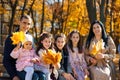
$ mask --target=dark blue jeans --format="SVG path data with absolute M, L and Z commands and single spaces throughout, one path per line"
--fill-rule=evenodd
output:
M 32 80 L 46 80 L 46 77 L 44 73 L 39 71 L 35 71 L 33 75 L 33 76 Z M 19 72 L 18 70 L 17 74 L 20 79 L 21 80 L 25 80 L 25 76 L 26 72 L 24 71 Z

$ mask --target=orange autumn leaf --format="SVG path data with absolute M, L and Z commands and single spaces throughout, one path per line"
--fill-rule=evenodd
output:
M 93 48 L 90 52 L 92 55 L 96 55 L 97 53 L 97 46 L 96 48 L 95 44 Z
M 99 41 L 95 44 L 93 46 L 92 51 L 91 49 L 90 54 L 95 56 L 95 55 L 101 51 L 103 48 L 104 50 L 104 43 L 102 38 L 100 41 Z
M 42 54 L 42 59 L 45 64 L 51 64 L 56 65 L 54 64 L 60 63 L 60 62 L 62 58 L 61 53 L 56 53 L 56 52 L 52 50 L 48 50 L 47 52 Z
M 23 42 L 25 40 L 25 36 L 23 32 L 21 31 L 19 32 L 14 32 L 12 36 L 11 35 L 11 40 L 14 42 L 11 44 L 15 44 L 13 45 L 20 43 L 18 42 Z
M 55 57 L 55 61 L 58 62 L 60 62 L 62 58 L 61 53 L 57 53 Z

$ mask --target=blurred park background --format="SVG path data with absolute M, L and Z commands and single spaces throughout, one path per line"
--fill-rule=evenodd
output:
M 3 53 L 4 42 L 8 34 L 10 34 L 16 30 L 19 26 L 19 21 L 20 17 L 24 14 L 30 14 L 33 20 L 33 28 L 29 31 L 34 37 L 37 44 L 37 39 L 39 36 L 39 34 L 45 31 L 52 33 L 53 35 L 57 33 L 64 33 L 67 35 L 71 30 L 75 29 L 79 30 L 79 31 L 83 40 L 83 43 L 86 37 L 89 32 L 90 25 L 94 20 L 98 20 L 102 21 L 108 34 L 111 35 L 116 45 L 116 48 L 120 43 L 120 0 L 0 0 L 0 52 L 2 57 Z M 115 60 L 117 65 L 119 56 L 117 56 Z M 1 60 L 2 62 L 2 58 L 0 58 Z M 1 68 L 0 66 L 1 70 L 4 70 Z

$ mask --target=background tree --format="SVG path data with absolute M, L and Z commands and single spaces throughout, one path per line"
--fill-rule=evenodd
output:
M 108 7 L 112 4 L 113 0 L 86 0 L 86 5 L 88 13 L 88 16 L 91 24 L 94 20 L 101 20 L 99 21 L 103 22 L 104 25 L 106 22 L 106 15 L 110 14 L 108 12 Z
M 16 8 L 18 4 L 18 0 L 13 0 L 15 1 L 9 0 L 9 4 L 11 8 L 12 11 L 11 16 L 10 22 L 9 25 L 9 34 L 11 34 L 13 24 L 15 15 L 16 13 Z
M 18 22 L 20 18 L 23 14 L 29 14 L 33 19 L 33 27 L 30 31 L 30 33 L 32 33 L 36 40 L 37 41 L 38 36 L 39 38 L 39 34 L 45 31 L 51 32 L 53 34 L 60 33 L 62 32 L 66 34 L 67 35 L 71 30 L 76 29 L 80 31 L 80 33 L 83 37 L 87 36 L 89 29 L 90 23 L 97 19 L 102 21 L 105 25 L 106 27 L 106 31 L 115 37 L 118 36 L 116 37 L 120 36 L 118 34 L 120 29 L 118 29 L 120 24 L 118 16 L 119 18 L 120 14 L 120 1 L 118 0 L 78 0 L 28 0 L 1 0 L 1 6 L 0 11 L 2 14 L 0 14 L 1 18 L 1 27 L 0 25 L 1 29 L 4 25 L 5 24 L 9 25 L 9 33 L 10 33 L 15 30 L 15 29 L 19 24 Z M 8 20 L 9 24 L 2 22 L 5 22 L 8 17 Z M 8 12 L 3 14 L 3 13 L 4 11 Z M 5 3 L 6 1 L 6 5 Z M 2 32 L 1 33 L 2 35 Z

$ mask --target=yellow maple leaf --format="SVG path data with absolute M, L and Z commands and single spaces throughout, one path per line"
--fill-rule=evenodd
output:
M 54 51 L 49 49 L 47 52 L 42 54 L 42 58 L 43 62 L 47 64 L 51 64 L 56 65 L 54 64 L 60 63 L 60 62 L 62 58 L 61 53 L 57 53 Z
M 97 54 L 97 46 L 96 48 L 95 44 L 90 52 L 90 54 L 95 55 Z
M 21 31 L 19 32 L 14 32 L 11 37 L 10 37 L 13 42 L 12 44 L 16 45 L 17 44 L 20 42 L 23 42 L 25 40 L 25 36 L 23 32 Z
M 90 54 L 94 55 L 94 56 L 98 53 L 103 49 L 104 49 L 104 43 L 102 38 L 100 41 L 99 41 L 95 44 L 93 46 L 92 51 L 91 49 Z

